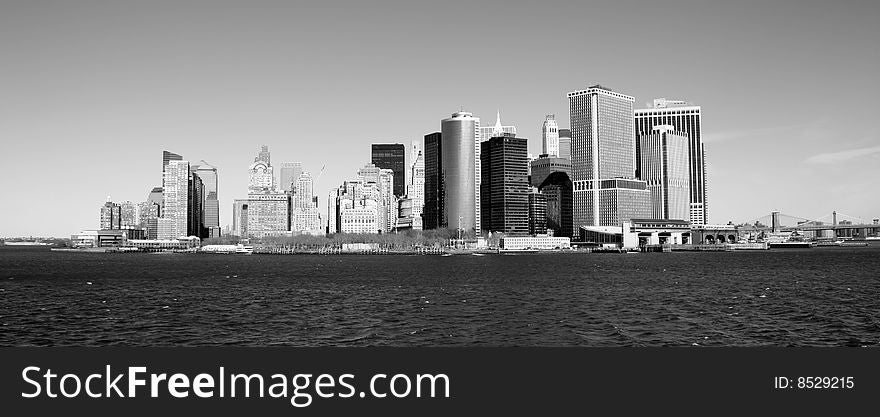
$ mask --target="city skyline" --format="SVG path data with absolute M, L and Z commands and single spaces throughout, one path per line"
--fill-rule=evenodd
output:
M 474 25 L 413 18 L 428 13 L 451 17 L 455 7 L 440 11 L 403 3 L 384 17 L 359 4 L 343 12 L 326 5 L 303 9 L 275 4 L 262 9 L 217 3 L 168 7 L 138 5 L 56 4 L 50 7 L 29 2 L 5 2 L 0 8 L 0 47 L 6 54 L 6 76 L 0 83 L 6 99 L 0 106 L 2 146 L 2 188 L 31 201 L 50 188 L 54 197 L 70 203 L 63 216 L 52 215 L 49 205 L 5 207 L 0 236 L 63 236 L 95 225 L 95 209 L 111 194 L 115 201 L 142 202 L 162 179 L 155 158 L 164 148 L 182 154 L 190 161 L 207 160 L 219 170 L 221 228 L 231 224 L 232 200 L 246 197 L 247 179 L 242 173 L 260 145 L 268 144 L 279 161 L 303 161 L 303 171 L 317 173 L 325 163 L 328 170 L 314 187 L 318 196 L 344 181 L 353 168 L 368 162 L 371 143 L 408 143 L 440 129 L 440 119 L 461 108 L 488 122 L 500 108 L 506 124 L 516 125 L 533 155 L 540 154 L 541 125 L 546 114 L 555 114 L 561 130 L 569 127 L 565 93 L 599 83 L 635 97 L 635 109 L 659 97 L 682 99 L 703 107 L 711 223 L 746 222 L 776 210 L 814 219 L 835 210 L 869 220 L 880 215 L 880 197 L 868 191 L 880 173 L 880 136 L 855 127 L 880 109 L 874 98 L 880 93 L 880 56 L 873 44 L 880 32 L 874 23 L 879 7 L 855 2 L 843 7 L 808 2 L 757 4 L 752 8 L 730 5 L 643 5 L 638 15 L 614 4 L 577 5 L 566 2 L 530 5 L 483 2 L 471 5 L 474 20 L 491 13 L 523 28 L 519 33 L 491 34 Z M 455 67 L 441 59 L 461 47 L 465 56 L 481 56 L 490 43 L 514 58 L 518 66 L 503 74 L 495 68 L 468 67 L 467 77 L 449 77 Z M 627 34 L 568 57 L 573 47 L 591 35 L 614 29 L 610 18 L 625 16 L 631 24 Z M 662 35 L 689 41 L 651 49 L 647 39 L 660 15 L 666 28 L 685 28 Z M 528 51 L 539 48 L 560 57 L 566 65 L 547 67 L 529 62 Z M 686 57 L 697 57 L 674 71 L 654 71 L 644 63 Z M 34 164 L 57 166 L 72 173 L 37 172 L 24 181 L 17 179 Z M 444 30 L 420 31 L 422 25 L 455 30 L 473 46 L 453 45 Z M 620 60 L 601 68 L 587 66 L 590 54 L 610 54 Z M 358 108 L 336 108 L 329 99 L 343 94 Z M 359 53 L 359 35 L 377 46 Z M 318 35 L 314 45 L 296 42 L 312 31 Z M 539 11 L 544 7 L 560 11 L 553 17 Z M 233 26 L 247 29 L 232 34 L 221 29 Z M 349 24 L 321 26 L 338 18 Z M 382 63 L 393 56 L 397 65 Z M 367 104 L 379 97 L 379 106 Z

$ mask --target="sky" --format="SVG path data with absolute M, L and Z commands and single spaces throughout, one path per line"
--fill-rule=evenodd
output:
M 326 166 L 315 188 L 324 214 L 328 193 L 370 160 L 370 143 L 410 143 L 440 128 L 440 120 L 463 108 L 491 125 L 500 109 L 503 125 L 514 124 L 534 155 L 540 153 L 541 125 L 546 114 L 555 114 L 562 128 L 570 126 L 566 93 L 599 84 L 635 97 L 637 109 L 659 96 L 701 105 L 707 154 L 709 222 L 750 222 L 774 210 L 804 218 L 819 218 L 833 211 L 868 220 L 880 217 L 880 129 L 863 127 L 880 112 L 880 2 L 872 1 L 539 1 L 164 1 L 4 1 L 0 3 L 0 186 L 3 202 L 0 212 L 0 236 L 63 236 L 98 227 L 100 207 L 109 195 L 115 201 L 144 201 L 152 187 L 161 185 L 161 153 L 168 149 L 195 163 L 202 159 L 219 168 L 221 225 L 231 224 L 232 200 L 247 196 L 247 169 L 263 144 L 269 145 L 274 165 L 298 160 L 315 176 Z

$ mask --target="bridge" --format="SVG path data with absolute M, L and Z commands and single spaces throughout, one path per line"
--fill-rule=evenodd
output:
M 869 220 L 835 211 L 819 218 L 810 219 L 784 214 L 776 210 L 766 215 L 749 221 L 757 231 L 768 232 L 797 232 L 803 234 L 811 234 L 815 237 L 836 238 L 844 237 L 849 238 L 857 238 L 876 237 L 880 236 L 880 219 Z

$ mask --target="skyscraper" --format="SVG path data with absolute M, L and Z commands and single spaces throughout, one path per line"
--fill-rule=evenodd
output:
M 571 159 L 571 129 L 558 129 L 559 151 L 559 158 Z
M 672 125 L 661 125 L 654 127 L 654 133 L 639 135 L 639 155 L 641 179 L 646 181 L 651 197 L 653 214 L 652 219 L 672 219 L 689 221 L 690 217 L 689 180 L 689 142 L 688 135 L 682 132 L 674 132 Z
M 321 221 L 320 217 L 313 193 L 314 184 L 311 176 L 308 172 L 304 172 L 293 182 L 291 209 L 290 230 L 298 233 L 317 234 L 321 234 Z
M 217 168 L 209 164 L 202 159 L 198 164 L 192 167 L 193 172 L 199 176 L 204 186 L 204 226 L 207 230 L 207 237 L 219 237 L 220 235 L 218 185 L 218 172 Z
M 176 160 L 179 161 L 183 159 L 181 155 L 164 150 L 163 153 L 163 174 L 165 170 L 165 169 L 168 165 L 170 161 Z
M 250 193 L 259 192 L 265 192 L 274 191 L 274 178 L 273 167 L 262 160 L 258 158 L 249 166 L 249 179 L 248 188 Z
M 558 126 L 555 120 L 555 114 L 548 114 L 545 119 L 542 126 L 542 154 L 551 157 L 559 157 L 559 137 Z
M 425 163 L 424 156 L 420 150 L 413 158 L 410 177 L 411 181 L 407 190 L 407 197 L 411 200 L 412 210 L 412 228 L 418 230 L 422 230 L 422 217 L 425 195 Z
M 481 200 L 480 205 L 482 218 L 481 223 L 482 229 L 514 236 L 523 236 L 529 234 L 529 188 L 527 176 L 527 140 L 523 138 L 509 137 L 494 137 L 481 143 Z
M 422 215 L 423 227 L 426 230 L 448 227 L 440 221 L 446 218 L 443 216 L 444 194 L 442 178 L 442 136 L 441 132 L 435 132 L 424 136 L 425 162 L 424 203 Z
M 490 126 L 484 126 L 479 128 L 479 135 L 480 141 L 485 141 L 493 137 L 498 137 L 506 135 L 516 137 L 516 127 L 512 125 L 502 125 L 500 118 L 500 109 L 496 115 L 496 121 L 494 125 Z
M 618 93 L 598 84 L 586 89 L 569 93 L 572 140 L 573 218 L 575 227 L 586 226 L 620 226 L 622 222 L 634 218 L 647 218 L 651 215 L 650 198 L 645 181 L 635 180 L 635 137 L 631 121 L 633 116 L 633 97 Z
M 528 234 L 532 235 L 543 234 L 547 234 L 547 200 L 546 195 L 538 192 L 537 189 L 532 189 L 528 194 Z
M 405 195 L 406 162 L 405 147 L 403 144 L 372 144 L 371 151 L 371 162 L 379 168 L 392 170 L 394 181 L 393 194 L 399 198 Z
M 444 192 L 442 224 L 455 229 L 460 229 L 465 232 L 479 233 L 481 229 L 480 200 L 480 161 L 479 157 L 480 135 L 480 119 L 473 117 L 472 113 L 462 111 L 453 113 L 451 118 L 441 120 L 442 150 L 442 168 L 441 172 Z
M 130 201 L 125 201 L 120 203 L 121 221 L 121 227 L 126 229 L 139 227 L 137 205 Z
M 188 182 L 187 205 L 187 236 L 196 236 L 200 238 L 207 238 L 207 229 L 205 228 L 204 215 L 205 188 L 202 180 L 197 173 L 190 169 Z
M 108 196 L 107 200 L 100 210 L 100 230 L 114 230 L 122 228 L 122 208 L 119 204 L 112 202 L 110 196 Z
M 671 125 L 675 131 L 687 134 L 689 139 L 689 154 L 688 158 L 689 180 L 689 219 L 692 224 L 708 224 L 708 211 L 707 196 L 705 151 L 703 142 L 701 138 L 701 106 L 688 105 L 685 101 L 660 99 L 654 99 L 652 108 L 635 110 L 634 114 L 636 135 L 653 134 L 654 126 L 665 125 Z
M 573 224 L 573 189 L 569 174 L 561 171 L 557 171 L 552 173 L 538 186 L 539 192 L 545 196 L 546 206 L 546 227 L 553 230 L 555 236 L 572 237 L 579 234 L 577 228 Z
M 302 173 L 302 162 L 285 162 L 281 164 L 280 171 L 280 181 L 279 188 L 284 191 L 292 191 L 293 187 L 293 183 L 297 180 Z
M 158 222 L 159 229 L 158 234 L 159 239 L 176 239 L 187 234 L 190 168 L 188 161 L 178 160 L 170 160 L 163 173 L 163 200 L 165 205 L 162 215 Z
M 255 160 L 256 161 L 260 161 L 265 162 L 266 165 L 271 165 L 270 157 L 270 153 L 268 149 L 268 145 L 262 145 L 259 153 Z

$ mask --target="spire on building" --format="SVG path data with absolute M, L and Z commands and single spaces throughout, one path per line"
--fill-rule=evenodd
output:
M 503 129 L 500 120 L 500 110 L 498 110 L 497 113 L 496 118 L 496 122 L 493 128 L 493 137 L 499 136 L 503 136 Z

